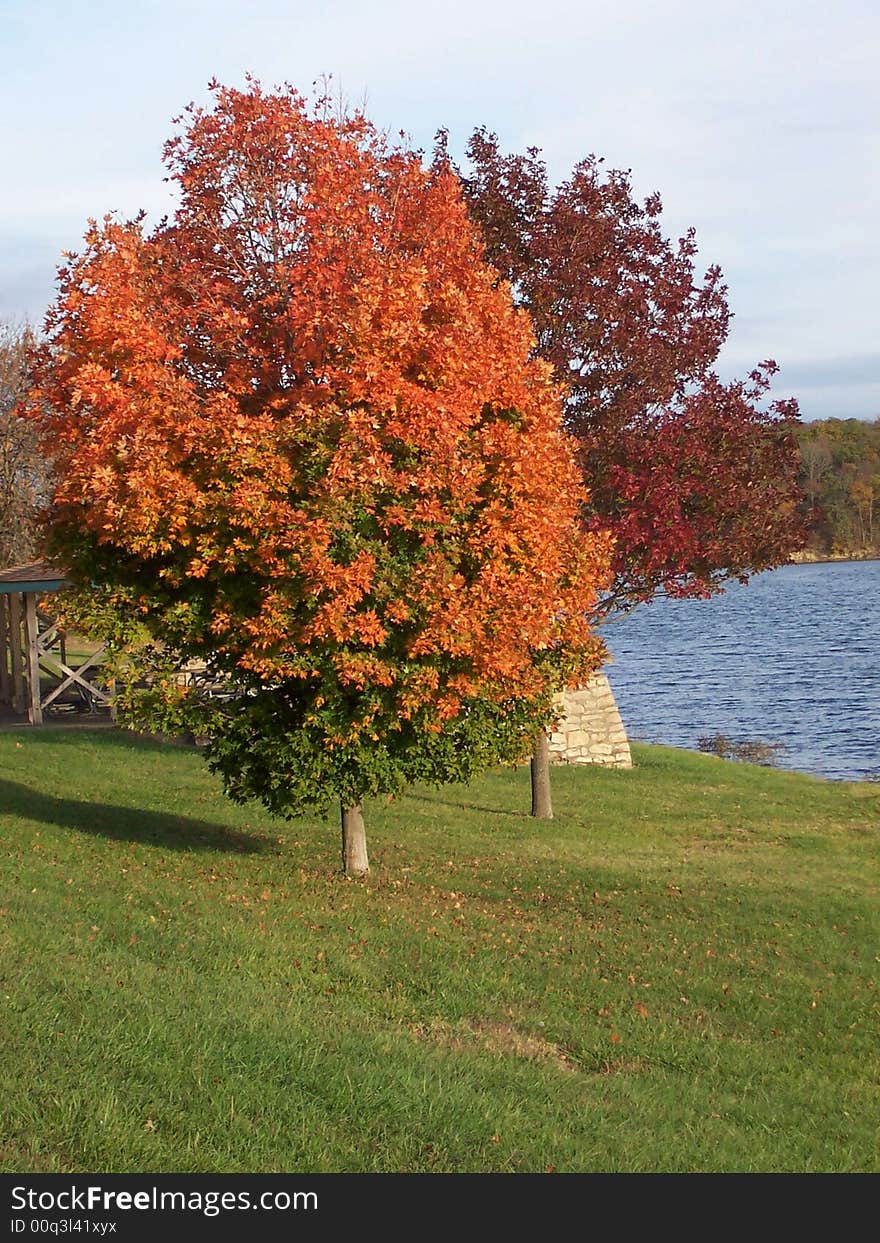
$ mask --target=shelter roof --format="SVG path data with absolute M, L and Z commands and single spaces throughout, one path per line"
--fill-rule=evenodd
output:
M 67 581 L 64 571 L 57 567 L 44 562 L 35 562 L 0 570 L 0 594 L 39 592 L 50 592 L 59 590 Z

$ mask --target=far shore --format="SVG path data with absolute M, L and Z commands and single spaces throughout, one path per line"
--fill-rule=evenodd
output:
M 787 564 L 811 564 L 841 562 L 876 561 L 880 559 L 880 554 L 876 551 L 854 551 L 846 553 L 819 553 L 806 550 L 792 554 Z

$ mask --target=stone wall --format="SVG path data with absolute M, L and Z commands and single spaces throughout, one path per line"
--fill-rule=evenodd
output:
M 621 718 L 607 676 L 597 672 L 583 688 L 558 696 L 562 711 L 557 729 L 550 737 L 551 761 L 584 764 L 592 763 L 615 768 L 632 768 L 630 750 Z

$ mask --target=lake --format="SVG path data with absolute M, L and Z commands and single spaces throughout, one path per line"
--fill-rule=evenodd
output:
M 721 734 L 735 741 L 754 740 L 785 744 L 777 765 L 835 779 L 855 779 L 880 773 L 880 561 L 791 565 L 755 577 L 746 586 L 735 582 L 724 594 L 707 601 L 661 599 L 603 627 L 603 633 L 614 660 L 607 670 L 629 737 L 696 750 L 698 737 Z

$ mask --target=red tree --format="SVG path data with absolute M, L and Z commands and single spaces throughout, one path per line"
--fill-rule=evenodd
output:
M 701 282 L 696 279 L 694 230 L 673 244 L 661 232 L 659 195 L 635 202 L 628 174 L 607 169 L 593 156 L 581 161 L 564 184 L 551 189 L 539 151 L 504 156 L 494 135 L 478 129 L 469 142 L 470 175 L 461 182 L 473 217 L 483 229 L 487 256 L 531 314 L 537 338 L 536 352 L 552 365 L 555 377 L 567 388 L 565 421 L 579 442 L 582 474 L 591 496 L 581 515 L 588 529 L 609 529 L 615 537 L 614 581 L 600 608 L 607 614 L 649 600 L 660 590 L 672 595 L 709 595 L 730 578 L 741 578 L 782 563 L 802 541 L 795 440 L 796 402 L 762 403 L 777 365 L 763 362 L 745 381 L 723 384 L 712 370 L 728 331 L 730 316 L 719 267 L 710 267 Z M 438 163 L 445 163 L 445 139 L 441 137 Z
M 532 326 L 482 260 L 480 239 L 451 172 L 425 170 L 416 154 L 389 147 L 360 114 L 338 121 L 289 89 L 270 95 L 252 83 L 245 92 L 216 87 L 213 109 L 190 109 L 165 155 L 181 199 L 174 216 L 147 235 L 141 221 L 92 225 L 82 254 L 69 260 L 38 363 L 31 405 L 56 468 L 54 547 L 78 577 L 118 588 L 158 638 L 186 657 L 201 657 L 240 691 L 232 706 L 211 715 L 209 758 L 234 798 L 258 797 L 283 815 L 341 800 L 347 870 L 366 870 L 360 800 L 416 779 L 449 780 L 516 753 L 548 716 L 549 692 L 560 676 L 577 677 L 597 664 L 602 648 L 583 623 L 607 566 L 607 537 L 582 538 L 576 525 L 581 485 L 548 366 L 533 355 Z M 171 703 L 182 727 L 190 704 Z

